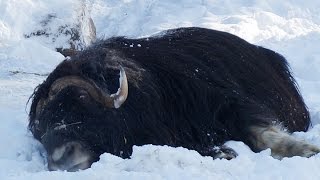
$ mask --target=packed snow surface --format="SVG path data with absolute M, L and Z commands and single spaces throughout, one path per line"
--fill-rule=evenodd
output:
M 320 146 L 320 94 L 317 89 L 320 88 L 320 22 L 320 1 L 308 0 L 289 0 L 285 1 L 271 0 L 123 0 L 27 0 L 20 1 L 13 0 L 0 0 L 0 112 L 1 116 L 0 137 L 0 179 L 33 179 L 37 180 L 66 179 L 181 179 L 275 179 L 320 179 L 320 154 L 309 158 L 296 157 L 277 160 L 271 157 L 269 149 L 255 154 L 242 142 L 228 142 L 227 145 L 233 148 L 239 153 L 238 157 L 232 160 L 213 160 L 209 157 L 202 157 L 197 152 L 181 148 L 177 148 L 148 145 L 140 147 L 135 147 L 131 159 L 124 159 L 108 154 L 101 155 L 100 161 L 94 163 L 90 169 L 73 173 L 60 171 L 49 172 L 46 167 L 45 152 L 42 146 L 35 140 L 27 129 L 27 113 L 29 108 L 27 102 L 35 87 L 45 79 L 47 74 L 65 57 L 55 51 L 55 47 L 66 47 L 70 46 L 68 35 L 60 36 L 59 32 L 69 33 L 68 28 L 75 27 L 80 27 L 82 40 L 75 46 L 79 48 L 90 43 L 90 33 L 86 25 L 77 26 L 78 21 L 88 21 L 87 17 L 91 16 L 95 24 L 98 38 L 107 38 L 113 36 L 143 37 L 151 35 L 170 28 L 196 26 L 226 31 L 237 35 L 252 43 L 272 49 L 284 55 L 290 63 L 294 76 L 298 82 L 302 94 L 311 112 L 313 126 L 307 133 L 297 132 L 293 134 L 296 138 L 300 138 Z M 34 31 L 40 33 L 47 32 L 40 36 L 33 36 Z

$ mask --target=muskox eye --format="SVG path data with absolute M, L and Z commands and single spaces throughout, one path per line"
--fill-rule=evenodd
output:
M 87 91 L 83 90 L 80 90 L 78 96 L 78 97 L 80 100 L 84 100 L 88 98 L 89 95 Z

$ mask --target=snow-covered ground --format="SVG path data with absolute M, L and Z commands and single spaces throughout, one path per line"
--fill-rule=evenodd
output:
M 119 35 L 133 37 L 141 37 L 151 35 L 166 29 L 187 26 L 198 26 L 221 30 L 233 33 L 253 43 L 267 47 L 281 53 L 288 59 L 295 77 L 299 83 L 301 91 L 310 110 L 314 126 L 307 133 L 299 132 L 293 133 L 297 138 L 301 138 L 320 146 L 320 94 L 318 90 L 320 86 L 320 30 L 320 1 L 308 0 L 288 0 L 284 1 L 272 0 L 124 0 L 25 0 L 0 0 L 0 163 L 0 179 L 34 179 L 38 180 L 65 179 L 200 179 L 320 179 L 320 154 L 310 158 L 293 157 L 280 160 L 273 159 L 270 155 L 270 150 L 266 150 L 260 153 L 254 153 L 245 145 L 241 142 L 227 142 L 229 146 L 234 148 L 239 154 L 237 158 L 229 161 L 225 160 L 213 160 L 209 157 L 201 157 L 197 152 L 181 148 L 162 147 L 149 145 L 135 148 L 131 159 L 123 159 L 107 154 L 103 154 L 100 161 L 93 164 L 92 168 L 82 171 L 72 173 L 66 172 L 50 172 L 46 170 L 45 152 L 40 144 L 34 140 L 27 128 L 28 99 L 35 87 L 45 79 L 46 75 L 65 57 L 54 51 L 54 47 L 68 47 L 70 36 L 67 31 L 75 27 L 80 27 L 81 38 L 76 47 L 81 48 L 90 43 L 89 31 L 87 24 L 90 15 L 96 26 L 97 38 L 106 38 Z M 36 32 L 40 33 L 47 32 L 39 36 L 32 36 Z M 79 26 L 79 22 L 86 22 Z

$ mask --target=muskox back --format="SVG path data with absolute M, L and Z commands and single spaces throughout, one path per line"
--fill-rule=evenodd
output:
M 180 28 L 182 29 L 169 30 L 161 36 L 139 39 L 115 38 L 97 44 L 94 48 L 105 48 L 114 50 L 121 53 L 122 55 L 135 61 L 152 76 L 153 82 L 165 89 L 172 87 L 179 89 L 188 96 L 194 95 L 196 100 L 200 103 L 207 101 L 206 97 L 201 97 L 201 91 L 212 91 L 217 94 L 225 96 L 228 101 L 236 101 L 241 104 L 244 102 L 245 106 L 254 105 L 252 106 L 260 105 L 262 112 L 267 110 L 290 131 L 306 131 L 310 122 L 309 114 L 297 87 L 295 81 L 290 72 L 287 62 L 284 57 L 277 53 L 259 46 L 253 45 L 236 36 L 223 32 L 212 30 L 197 28 Z M 216 102 L 208 102 L 207 106 Z M 194 104 L 201 107 L 201 104 Z M 221 102 L 218 101 L 219 106 Z
M 196 150 L 203 155 L 209 155 L 215 157 L 220 157 L 213 147 L 218 146 L 229 140 L 239 140 L 245 142 L 255 151 L 271 148 L 274 154 L 282 157 L 296 155 L 309 156 L 320 151 L 316 148 L 307 152 L 301 149 L 309 145 L 295 140 L 283 131 L 283 127 L 290 132 L 297 131 L 306 131 L 310 123 L 308 112 L 284 57 L 272 51 L 259 46 L 253 45 L 235 36 L 228 33 L 200 28 L 182 28 L 167 31 L 159 35 L 147 38 L 135 39 L 130 39 L 123 37 L 117 37 L 98 42 L 87 49 L 62 62 L 35 91 L 30 113 L 30 122 L 29 126 L 35 137 L 43 143 L 54 154 L 56 147 L 70 147 L 57 142 L 67 142 L 72 140 L 72 146 L 80 141 L 98 156 L 105 151 L 123 157 L 129 157 L 132 152 L 132 146 L 148 144 L 178 146 Z M 49 93 L 53 83 L 64 77 L 78 77 L 83 83 L 88 82 L 108 94 L 116 93 L 119 87 L 119 67 L 125 70 L 128 83 L 128 97 L 122 106 L 116 109 L 106 107 L 89 97 L 85 102 L 78 100 L 78 89 L 84 89 L 71 84 L 63 86 L 54 98 L 50 98 Z M 64 130 L 58 129 L 56 124 L 62 120 L 70 124 L 79 123 Z M 290 148 L 281 148 L 281 143 Z M 281 140 L 274 143 L 272 139 Z M 308 150 L 314 148 L 311 144 Z

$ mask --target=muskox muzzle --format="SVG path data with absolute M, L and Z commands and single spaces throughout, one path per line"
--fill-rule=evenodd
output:
M 48 169 L 51 171 L 59 170 L 74 171 L 81 169 L 81 170 L 89 168 L 91 165 L 95 160 L 94 155 L 91 151 L 86 148 L 86 146 L 79 142 L 75 141 L 71 141 L 64 144 L 54 149 L 51 154 L 48 154 Z

